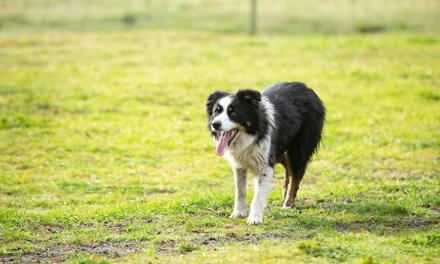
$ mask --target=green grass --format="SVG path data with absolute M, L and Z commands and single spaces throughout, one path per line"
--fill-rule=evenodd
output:
M 50 28 L 54 31 L 66 29 L 81 31 L 85 30 L 94 31 L 105 31 L 124 30 L 128 28 L 149 28 L 158 29 L 169 28 L 183 30 L 196 30 L 229 33 L 244 33 L 249 31 L 250 1 L 216 0 L 173 0 L 172 2 L 159 0 L 96 0 L 92 1 L 80 0 L 1 0 L 0 5 L 0 31 L 5 30 L 12 32 L 20 31 L 35 32 Z M 365 33 L 405 31 L 439 33 L 440 13 L 440 2 L 433 0 L 390 0 L 386 1 L 374 0 L 338 0 L 302 1 L 280 0 L 275 1 L 263 0 L 257 0 L 258 32 L 265 34 L 280 34 L 319 33 L 329 34 L 336 33 L 351 33 L 356 32 Z
M 255 37 L 221 33 L 223 25 L 202 31 L 180 30 L 172 25 L 167 29 L 144 28 L 139 26 L 95 31 L 91 28 L 78 30 L 72 21 L 64 28 L 46 28 L 31 21 L 29 25 L 3 26 L 0 34 L 0 262 L 67 261 L 74 263 L 134 262 L 139 263 L 230 263 L 344 262 L 349 263 L 435 263 L 440 261 L 440 71 L 438 64 L 440 37 L 427 31 L 386 31 L 379 34 L 264 34 Z M 324 102 L 328 111 L 324 140 L 318 156 L 310 166 L 300 187 L 295 210 L 281 210 L 283 171 L 278 165 L 262 226 L 245 226 L 245 219 L 228 219 L 233 207 L 234 191 L 233 176 L 228 162 L 217 156 L 206 126 L 204 103 L 210 92 L 219 89 L 231 91 L 246 87 L 259 89 L 278 81 L 302 81 L 314 89 Z M 250 183 L 248 203 L 252 200 L 252 187 Z

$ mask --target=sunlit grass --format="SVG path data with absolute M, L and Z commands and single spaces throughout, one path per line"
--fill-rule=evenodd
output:
M 0 260 L 28 261 L 38 259 L 45 261 L 66 260 L 104 262 L 98 255 L 111 261 L 128 262 L 286 262 L 293 259 L 297 262 L 325 262 L 346 261 L 352 263 L 384 262 L 429 263 L 439 261 L 438 235 L 439 231 L 440 83 L 437 57 L 440 38 L 427 34 L 401 33 L 372 35 L 245 36 L 208 33 L 132 29 L 125 32 L 65 32 L 55 35 L 34 34 L 2 37 L 0 45 Z M 231 91 L 246 87 L 259 89 L 278 81 L 302 81 L 314 89 L 324 102 L 328 111 L 324 140 L 318 156 L 309 167 L 298 194 L 296 210 L 280 210 L 283 170 L 278 166 L 263 225 L 247 227 L 244 219 L 227 219 L 233 208 L 233 177 L 228 163 L 215 155 L 213 143 L 206 128 L 204 103 L 210 92 L 219 89 Z M 252 198 L 251 186 L 248 204 Z

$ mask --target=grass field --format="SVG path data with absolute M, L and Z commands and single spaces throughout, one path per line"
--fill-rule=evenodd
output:
M 15 16 L 3 16 L 4 27 L 0 31 L 0 262 L 42 262 L 103 263 L 113 262 L 156 263 L 250 263 L 325 262 L 368 263 L 440 263 L 440 69 L 439 65 L 440 37 L 427 25 L 423 31 L 387 29 L 375 35 L 342 30 L 332 34 L 310 33 L 304 27 L 298 35 L 287 34 L 288 29 L 252 37 L 236 33 L 227 33 L 220 24 L 212 30 L 171 27 L 165 29 L 137 26 L 122 26 L 116 29 L 94 30 L 73 25 L 47 28 L 35 22 L 23 25 L 9 23 Z M 283 170 L 278 166 L 262 226 L 245 226 L 245 219 L 228 219 L 233 208 L 234 184 L 229 163 L 215 154 L 214 145 L 206 128 L 204 103 L 208 95 L 218 89 L 231 91 L 241 88 L 261 88 L 278 81 L 302 81 L 314 89 L 328 109 L 324 140 L 319 153 L 307 171 L 299 191 L 296 210 L 281 210 Z M 252 198 L 252 185 L 249 185 L 248 205 Z
M 0 28 L 9 31 L 20 31 L 33 32 L 66 29 L 77 31 L 105 31 L 124 30 L 127 26 L 158 29 L 169 28 L 180 30 L 203 31 L 229 33 L 248 33 L 249 27 L 250 0 L 241 1 L 225 0 L 174 0 L 170 1 L 156 0 L 50 0 L 1 0 L 0 5 Z M 274 1 L 266 0 L 257 0 L 258 32 L 265 34 L 293 34 L 304 33 L 343 34 L 357 32 L 380 32 L 387 31 L 440 33 L 440 2 L 436 0 L 333 0 L 303 1 L 281 0 Z

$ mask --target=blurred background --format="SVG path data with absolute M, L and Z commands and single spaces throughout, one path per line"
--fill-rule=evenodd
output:
M 221 0 L 175 0 L 171 1 L 153 0 L 93 0 L 0 0 L 0 31 L 4 31 L 53 29 L 86 30 L 102 30 L 128 27 L 157 28 L 166 28 L 184 30 L 198 30 L 228 33 L 249 33 L 251 6 L 251 0 L 245 1 Z M 387 1 L 375 0 L 326 0 L 304 1 L 280 0 L 275 1 L 265 0 L 257 0 L 257 34 L 340 33 L 366 33 L 392 31 L 439 32 L 440 18 L 440 0 L 391 0 Z

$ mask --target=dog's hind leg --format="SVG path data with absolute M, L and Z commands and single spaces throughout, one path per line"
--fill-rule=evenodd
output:
M 279 158 L 278 163 L 280 163 L 282 165 L 285 171 L 285 176 L 283 186 L 283 203 L 286 201 L 286 197 L 288 188 L 290 182 L 290 178 L 291 178 L 289 166 L 288 164 L 287 153 L 285 153 Z
M 295 200 L 300 183 L 305 173 L 307 166 L 307 162 L 302 162 L 302 165 L 298 158 L 292 152 L 288 152 L 285 156 L 285 164 L 281 163 L 286 171 L 286 177 L 284 182 L 283 191 L 284 197 L 283 204 L 283 208 L 295 208 Z
M 295 199 L 299 188 L 300 182 L 305 172 L 305 168 L 303 169 L 297 170 L 293 172 L 289 178 L 288 183 L 286 194 L 285 198 L 284 199 L 283 208 L 294 208 L 295 206 Z

